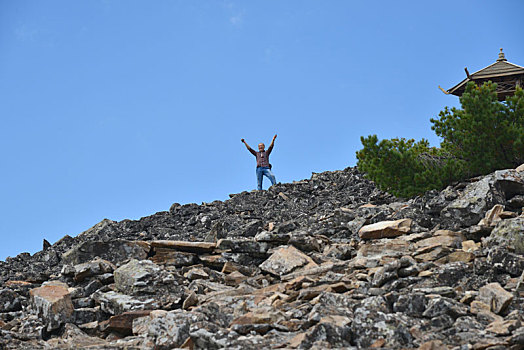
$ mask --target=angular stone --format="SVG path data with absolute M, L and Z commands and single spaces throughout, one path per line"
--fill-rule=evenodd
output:
M 521 327 L 521 322 L 517 320 L 503 320 L 501 321 L 496 321 L 491 323 L 486 327 L 486 331 L 496 334 L 498 336 L 506 335 L 510 335 L 514 330 Z
M 102 319 L 102 313 L 100 309 L 100 307 L 88 307 L 84 308 L 78 308 L 74 310 L 74 315 L 73 319 L 75 324 L 83 324 L 97 321 Z
M 106 340 L 95 337 L 89 336 L 77 326 L 68 322 L 64 327 L 59 338 L 53 338 L 47 341 L 45 348 L 60 349 L 68 349 L 72 348 L 79 349 L 107 349 L 108 342 Z
M 103 285 L 107 285 L 113 283 L 114 281 L 114 275 L 111 273 L 104 273 L 106 274 L 99 275 L 97 276 L 97 280 L 101 282 Z
M 357 218 L 347 223 L 346 226 L 351 233 L 353 234 L 357 234 L 361 228 L 365 225 L 366 221 L 366 219 L 362 218 Z
M 0 289 L 0 313 L 16 311 L 23 309 L 22 308 L 20 295 L 14 291 L 5 287 L 4 289 Z
M 439 244 L 435 244 L 437 245 L 427 247 L 423 247 L 416 251 L 414 255 L 416 260 L 420 262 L 432 262 L 437 260 L 445 256 L 450 253 L 450 249 Z
M 500 204 L 496 204 L 496 205 L 486 212 L 485 217 L 477 224 L 480 226 L 495 226 L 498 222 L 502 221 L 500 216 L 501 214 L 504 210 L 504 206 Z
M 114 275 L 115 285 L 117 290 L 130 295 L 141 294 L 154 294 L 158 292 L 160 286 L 171 285 L 176 286 L 176 283 L 172 275 L 162 269 L 151 261 L 147 260 L 137 260 L 133 259 L 128 263 L 120 267 L 114 271 Z
M 473 261 L 475 258 L 475 254 L 474 254 L 470 252 L 459 251 L 455 251 L 450 254 L 439 259 L 434 263 L 440 264 L 444 264 L 454 262 L 463 262 L 467 263 Z
M 420 277 L 427 277 L 432 276 L 436 273 L 433 271 L 429 270 L 425 270 L 420 272 L 419 272 L 417 276 Z
M 317 275 L 331 271 L 342 270 L 350 265 L 350 263 L 346 262 L 332 263 L 328 262 L 323 264 L 319 266 L 315 264 L 314 266 L 309 263 L 303 268 L 301 268 L 297 271 L 281 276 L 281 280 L 290 280 L 302 276 L 310 276 Z
M 523 347 L 524 345 L 524 327 L 520 327 L 514 331 L 513 332 L 511 336 L 507 338 L 508 342 L 508 346 L 509 345 L 513 346 L 513 348 L 518 349 Z
M 447 297 L 452 298 L 456 295 L 455 291 L 452 287 L 444 286 L 436 286 L 438 287 L 417 288 L 413 288 L 412 292 L 417 293 L 422 293 L 426 295 L 439 295 Z
M 370 258 L 358 257 L 358 256 L 350 260 L 349 265 L 352 269 L 363 269 L 374 268 L 378 266 L 380 261 L 379 259 L 374 258 Z
M 298 333 L 298 334 L 294 336 L 291 340 L 288 341 L 287 346 L 288 347 L 293 349 L 297 348 L 303 343 L 306 338 L 306 333 Z
M 266 313 L 262 313 L 248 312 L 241 316 L 237 317 L 231 322 L 230 327 L 236 325 L 260 324 L 273 324 L 283 317 L 276 312 Z
M 83 288 L 83 294 L 84 296 L 88 296 L 90 295 L 99 289 L 103 287 L 103 284 L 99 281 L 96 279 L 95 279 L 91 281 Z
M 225 259 L 221 254 L 219 255 L 202 255 L 198 257 L 198 260 L 205 266 L 213 269 L 218 270 L 222 269 L 224 266 L 228 261 L 229 260 Z M 190 265 L 195 265 L 196 263 L 192 264 Z
M 261 257 L 259 256 L 267 257 L 267 251 L 270 247 L 269 243 L 265 242 L 257 242 L 253 240 L 248 239 L 238 240 L 222 239 L 217 242 L 217 249 L 228 250 L 234 253 L 247 253 L 254 257 Z
M 520 208 L 524 207 L 524 195 L 517 195 L 515 196 L 506 202 L 506 205 L 511 208 L 514 209 L 522 209 Z M 524 214 L 521 213 L 521 216 L 524 215 Z
M 462 231 L 467 240 L 472 240 L 476 242 L 479 242 L 484 238 L 489 236 L 493 230 L 493 227 L 489 226 L 485 226 L 473 225 L 474 226 L 465 227 Z
M 477 321 L 482 324 L 489 324 L 496 323 L 498 324 L 503 322 L 504 318 L 492 312 L 488 311 L 480 310 L 482 311 L 477 312 L 476 317 Z
M 62 259 L 65 264 L 69 264 L 76 265 L 90 261 L 97 257 L 107 260 L 114 264 L 120 263 L 131 258 L 141 260 L 147 258 L 147 252 L 142 245 L 136 242 L 123 240 L 113 240 L 108 242 L 100 241 L 86 241 L 74 247 L 62 255 Z
M 361 243 L 356 256 L 369 258 L 394 257 L 400 257 L 408 253 L 413 250 L 411 243 L 400 239 L 383 239 L 367 242 L 361 242 Z
M 74 266 L 74 278 L 76 282 L 80 282 L 90 277 L 106 273 L 112 273 L 116 267 L 115 265 L 108 261 L 103 259 L 98 258 L 91 261 L 85 263 L 79 264 Z
M 74 310 L 69 291 L 67 285 L 58 283 L 54 285 L 47 285 L 30 290 L 31 304 L 32 307 L 40 318 L 44 321 L 47 326 L 47 330 L 50 331 L 58 328 L 63 324 L 73 321 L 73 314 Z
M 234 271 L 225 277 L 225 281 L 227 285 L 233 286 L 237 286 L 238 285 L 242 282 L 246 280 L 248 277 L 244 275 L 240 272 L 238 271 Z
M 400 236 L 410 232 L 412 221 L 412 219 L 400 219 L 402 220 L 390 221 L 384 221 L 369 225 L 364 226 L 358 231 L 360 238 L 365 239 L 374 239 L 394 237 Z
M 186 266 L 190 266 L 196 264 L 198 260 L 197 256 L 193 253 L 183 252 L 172 249 L 166 248 L 155 248 L 155 254 L 151 259 L 155 264 L 162 265 L 168 265 L 177 267 Z
M 301 234 L 294 234 L 288 242 L 289 245 L 293 245 L 298 249 L 304 252 L 321 252 L 325 243 L 322 240 L 308 234 Z
M 455 286 L 458 282 L 471 275 L 471 267 L 469 264 L 462 262 L 451 262 L 440 266 L 436 272 L 436 277 L 440 285 L 449 286 Z
M 476 243 L 476 242 L 472 240 L 462 241 L 462 250 L 466 252 L 474 252 L 479 250 L 480 248 L 480 243 Z
M 263 231 L 259 233 L 254 237 L 254 241 L 261 242 L 265 242 L 281 244 L 287 244 L 291 236 L 289 234 L 285 233 L 281 234 L 282 233 L 272 233 L 267 231 Z
M 500 218 L 503 219 L 509 219 L 518 217 L 518 214 L 514 212 L 510 211 L 504 211 L 500 213 Z
M 152 310 L 139 310 L 133 311 L 125 312 L 121 314 L 110 317 L 106 330 L 109 331 L 115 331 L 123 335 L 131 335 L 132 333 L 133 320 L 140 317 L 148 316 Z
M 303 348 L 323 349 L 327 348 L 340 349 L 352 349 L 350 341 L 352 333 L 350 327 L 351 321 L 348 317 L 336 315 L 330 316 L 322 317 L 317 324 L 310 328 L 307 333 L 305 338 L 298 347 Z
M 236 271 L 240 271 L 241 268 L 242 270 L 242 266 L 238 264 L 231 262 L 227 261 L 223 266 L 221 272 L 224 273 L 231 273 Z
M 427 297 L 423 294 L 417 293 L 407 295 L 400 295 L 398 299 L 394 302 L 393 307 L 393 312 L 402 312 L 410 316 L 421 317 L 426 308 L 427 304 Z
M 358 307 L 354 310 L 354 314 L 351 325 L 351 344 L 358 349 L 367 349 L 377 340 L 382 338 L 386 340 L 385 349 L 395 349 L 412 348 L 412 337 L 407 326 L 410 318 L 396 314 L 389 313 L 381 307 L 377 307 L 376 303 L 373 305 Z M 372 298 L 384 299 L 380 297 L 374 297 Z
M 182 307 L 184 310 L 188 310 L 189 308 L 198 304 L 198 297 L 195 292 L 191 292 L 186 298 L 183 303 Z
M 299 296 L 298 294 L 297 300 L 310 300 L 316 297 L 322 293 L 323 292 L 330 292 L 332 291 L 329 286 L 321 285 L 319 286 L 312 287 L 301 289 L 299 292 Z
M 461 316 L 464 316 L 468 314 L 468 310 L 466 306 L 452 299 L 444 297 L 436 297 L 429 300 L 428 304 L 425 311 L 423 313 L 424 317 L 432 318 L 443 315 L 447 315 L 455 319 Z
M 275 228 L 275 231 L 280 234 L 282 234 L 291 232 L 295 230 L 299 227 L 299 224 L 294 220 L 289 220 L 278 224 Z
M 450 348 L 441 341 L 439 340 L 432 340 L 430 341 L 422 343 L 418 349 L 419 350 L 449 350 Z
M 477 342 L 473 344 L 472 350 L 497 350 L 508 349 L 508 344 L 505 340 L 496 338 L 484 338 Z
M 310 268 L 318 266 L 312 259 L 292 246 L 279 248 L 265 261 L 260 265 L 260 269 L 274 275 L 281 276 L 289 273 L 298 268 L 306 266 L 306 268 Z
M 339 243 L 333 243 L 328 245 L 324 248 L 323 255 L 330 258 L 334 258 L 340 260 L 349 260 L 355 256 L 355 248 L 356 248 L 353 244 Z
M 96 334 L 99 326 L 99 322 L 97 321 L 87 323 L 78 325 L 78 328 L 82 330 L 84 332 L 90 335 L 92 335 Z
M 490 246 L 489 252 L 487 257 L 486 262 L 495 268 L 497 273 L 507 273 L 514 277 L 519 276 L 524 272 L 524 256 L 520 254 L 516 254 L 511 252 L 511 248 L 504 245 L 500 246 Z
M 426 247 L 433 247 L 440 246 L 448 248 L 460 248 L 462 243 L 465 239 L 463 235 L 459 233 L 453 231 L 447 230 L 437 230 L 433 236 L 419 241 L 415 243 L 415 248 L 420 249 Z
M 353 286 L 345 282 L 337 282 L 339 283 L 335 283 L 328 286 L 327 291 L 330 291 L 336 293 L 343 293 L 351 289 L 352 289 Z
M 72 301 L 75 309 L 84 308 L 90 308 L 95 306 L 95 302 L 92 298 L 88 297 L 85 297 L 81 298 L 74 298 Z
M 183 275 L 189 280 L 192 281 L 198 279 L 208 279 L 209 277 L 208 273 L 205 272 L 204 269 L 194 267 L 196 268 L 192 268 L 187 272 Z
M 400 266 L 397 260 L 384 266 L 378 269 L 375 273 L 373 277 L 372 284 L 373 287 L 380 287 L 390 280 L 398 278 L 398 270 Z
M 478 300 L 490 306 L 491 311 L 497 314 L 499 314 L 505 310 L 513 300 L 513 294 L 508 292 L 497 283 L 491 283 L 484 286 L 479 289 Z
M 466 291 L 463 296 L 460 300 L 461 303 L 465 304 L 469 304 L 477 297 L 478 293 L 477 291 Z
M 160 248 L 165 248 L 180 251 L 194 253 L 212 253 L 217 245 L 218 244 L 210 242 L 191 242 L 181 241 L 159 240 L 151 241 L 150 244 L 153 249 Z
M 490 235 L 486 240 L 486 244 L 491 245 L 504 245 L 510 247 L 515 253 L 520 254 L 524 254 L 524 217 L 518 217 L 513 219 L 504 220 L 497 224 L 497 225 L 493 230 Z
M 8 287 L 26 287 L 33 286 L 33 282 L 14 280 L 10 280 L 6 282 L 5 281 L 5 286 Z
M 102 310 L 112 315 L 117 315 L 128 311 L 157 309 L 159 306 L 159 302 L 152 298 L 134 298 L 124 294 L 120 294 L 113 291 L 103 293 L 99 292 L 94 293 L 93 297 L 100 305 Z
M 468 184 L 459 198 L 458 198 L 445 207 L 441 212 L 441 218 L 448 221 L 454 226 L 467 227 L 478 223 L 487 209 L 495 204 L 504 202 L 503 196 L 499 191 L 494 191 L 492 186 L 493 182 L 493 176 L 486 176 L 478 181 Z M 460 220 L 456 220 L 456 218 L 460 218 Z
M 475 300 L 471 302 L 470 307 L 470 312 L 475 315 L 478 315 L 479 318 L 490 320 L 490 322 L 495 321 L 499 321 L 503 319 L 499 316 L 491 312 L 491 310 L 490 305 L 486 304 L 483 302 L 476 300 Z
M 220 349 L 227 348 L 227 339 L 220 339 L 220 335 L 215 334 L 205 329 L 198 329 L 198 330 L 190 332 L 190 336 L 185 343 L 180 346 L 183 349 Z
M 181 310 L 176 310 L 168 312 L 163 310 L 155 310 L 150 313 L 149 316 L 137 318 L 133 320 L 133 334 L 149 339 L 154 343 L 152 348 L 159 349 L 168 349 L 177 348 L 183 344 L 189 336 L 190 326 L 199 320 L 197 316 Z
M 495 171 L 494 175 L 494 179 L 495 187 L 501 190 L 504 194 L 506 199 L 509 199 L 516 195 L 520 195 L 524 194 L 524 174 L 520 173 L 513 169 L 507 169 L 503 170 L 499 170 Z
M 260 220 L 253 220 L 244 226 L 242 234 L 243 237 L 254 237 L 263 227 L 263 222 Z

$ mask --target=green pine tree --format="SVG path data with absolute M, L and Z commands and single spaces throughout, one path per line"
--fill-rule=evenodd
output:
M 431 147 L 426 139 L 416 142 L 412 139 L 407 140 L 403 138 L 379 141 L 376 135 L 360 138 L 364 148 L 357 152 L 358 167 L 382 189 L 397 196 L 408 197 L 421 194 L 430 189 L 440 189 L 454 181 L 478 175 L 486 174 L 498 169 L 513 168 L 524 162 L 524 91 L 518 87 L 516 93 L 504 102 L 497 101 L 496 84 L 489 82 L 479 87 L 470 81 L 460 99 L 462 109 L 445 107 L 440 113 L 438 119 L 431 119 L 432 129 L 442 140 L 439 148 Z

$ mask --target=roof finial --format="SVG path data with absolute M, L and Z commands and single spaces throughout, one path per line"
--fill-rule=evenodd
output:
M 503 52 L 503 50 L 504 49 L 500 48 L 499 59 L 498 57 L 497 61 L 507 61 Z

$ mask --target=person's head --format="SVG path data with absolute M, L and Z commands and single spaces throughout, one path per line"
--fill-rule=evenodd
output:
M 259 151 L 261 152 L 265 150 L 265 144 L 263 143 L 259 143 L 258 146 Z

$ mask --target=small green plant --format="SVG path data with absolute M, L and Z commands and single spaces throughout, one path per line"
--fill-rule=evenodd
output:
M 383 190 L 400 197 L 411 197 L 432 189 L 440 189 L 454 181 L 488 173 L 498 169 L 513 168 L 524 162 L 524 91 L 518 87 L 514 95 L 501 102 L 497 99 L 496 84 L 488 82 L 479 87 L 470 81 L 460 99 L 462 109 L 445 107 L 439 114 L 439 118 L 431 119 L 432 129 L 442 140 L 439 148 L 431 147 L 426 139 L 416 142 L 412 139 L 399 138 L 379 141 L 376 135 L 360 138 L 364 148 L 357 152 L 357 166 Z

